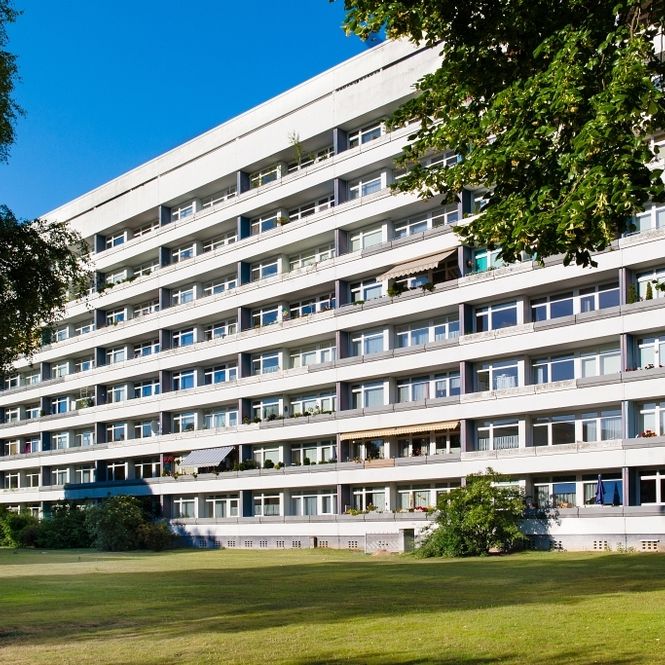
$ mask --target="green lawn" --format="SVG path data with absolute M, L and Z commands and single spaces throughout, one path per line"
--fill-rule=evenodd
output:
M 139 553 L 113 554 L 0 550 L 0 663 L 9 665 L 137 663 L 155 665 L 190 663 L 276 664 L 311 665 L 322 663 L 362 665 L 479 665 L 489 663 L 592 664 L 665 663 L 665 557 L 658 555 L 536 553 L 483 559 L 421 561 L 399 556 L 369 557 L 358 553 L 327 551 L 181 551 L 159 554 Z

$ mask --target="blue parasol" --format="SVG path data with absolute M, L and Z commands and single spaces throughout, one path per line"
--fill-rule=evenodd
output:
M 604 504 L 605 496 L 605 491 L 603 483 L 601 474 L 598 475 L 596 494 L 595 495 L 595 504 L 602 505 Z

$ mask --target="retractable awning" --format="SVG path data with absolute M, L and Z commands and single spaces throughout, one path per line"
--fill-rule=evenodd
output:
M 443 261 L 457 252 L 457 247 L 445 252 L 433 255 L 429 255 L 394 267 L 376 278 L 381 281 L 410 275 L 435 268 Z
M 203 449 L 192 451 L 182 461 L 181 466 L 186 467 L 214 467 L 219 465 L 228 455 L 234 449 L 231 445 L 226 447 Z
M 341 433 L 341 440 L 380 438 L 415 433 L 421 433 L 433 431 L 448 431 L 457 429 L 459 425 L 459 421 L 443 421 L 443 422 L 388 428 Z

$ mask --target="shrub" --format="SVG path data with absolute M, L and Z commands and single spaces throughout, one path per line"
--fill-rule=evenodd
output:
M 34 547 L 38 544 L 40 532 L 40 524 L 28 524 L 22 528 L 18 534 L 18 542 L 20 547 Z
M 526 538 L 519 528 L 525 509 L 522 491 L 514 486 L 498 485 L 508 479 L 488 468 L 485 474 L 468 475 L 466 485 L 440 497 L 438 505 L 437 525 L 427 536 L 417 551 L 418 555 L 424 557 L 443 556 L 454 557 L 487 555 L 492 549 L 506 553 L 519 549 L 524 545 Z
M 92 507 L 86 511 L 86 526 L 95 547 L 101 550 L 116 551 L 124 551 L 139 548 L 139 527 L 146 522 L 140 501 L 134 497 L 122 496 L 116 496 L 107 499 L 101 503 Z
M 0 514 L 0 545 L 11 547 L 19 547 L 21 543 L 19 535 L 24 528 L 28 526 L 34 526 L 38 524 L 38 520 L 28 512 L 14 512 L 3 508 Z
M 171 530 L 168 524 L 162 520 L 155 522 L 145 522 L 138 527 L 138 535 L 139 545 L 143 548 L 155 551 L 161 551 L 173 547 L 175 540 L 175 535 Z
M 86 548 L 91 547 L 91 536 L 86 525 L 86 516 L 87 510 L 70 503 L 64 503 L 52 507 L 51 512 L 39 524 L 36 545 L 43 548 L 52 549 L 75 548 Z
M 275 464 L 274 463 L 271 459 L 265 459 L 263 466 L 264 469 L 269 469 L 274 468 Z

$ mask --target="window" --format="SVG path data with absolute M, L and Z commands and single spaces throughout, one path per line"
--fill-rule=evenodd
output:
M 205 253 L 213 251 L 225 246 L 235 243 L 237 240 L 237 232 L 234 230 L 222 235 L 204 241 L 202 245 L 202 252 Z
M 196 499 L 193 497 L 174 497 L 173 502 L 173 517 L 176 519 L 181 519 L 196 518 Z
M 20 485 L 19 480 L 19 476 L 20 476 L 19 472 L 12 473 L 10 472 L 5 472 L 4 477 L 4 489 L 19 489 Z
M 348 196 L 349 200 L 353 200 L 365 197 L 379 192 L 385 187 L 383 175 L 381 173 L 364 176 L 348 183 Z
M 351 338 L 351 355 L 355 356 L 366 355 L 382 352 L 384 349 L 384 330 L 377 330 L 379 331 L 363 332 L 354 333 Z
M 5 408 L 5 423 L 18 422 L 20 419 L 20 410 L 19 406 L 14 408 Z
M 51 445 L 52 449 L 57 450 L 61 450 L 68 449 L 70 444 L 68 432 L 57 432 L 52 434 L 51 441 Z
M 217 278 L 206 283 L 203 290 L 204 296 L 209 296 L 219 294 L 237 287 L 237 280 L 236 276 L 232 274 Z
M 622 439 L 622 424 L 621 413 L 619 409 L 612 409 L 595 412 L 582 414 L 581 418 L 582 428 L 582 440 L 585 442 L 591 442 L 618 439 Z
M 289 258 L 289 267 L 290 271 L 297 270 L 324 261 L 331 259 L 335 256 L 334 245 L 335 244 L 331 243 L 330 244 L 304 251 Z
M 638 341 L 639 359 L 640 368 L 646 368 L 650 366 L 657 367 L 665 364 L 665 333 L 661 333 L 657 336 L 653 337 L 643 338 Z
M 335 308 L 335 299 L 334 294 L 327 294 L 318 296 L 295 302 L 289 303 L 288 316 L 285 311 L 286 318 L 300 318 L 324 311 L 327 311 Z
M 288 211 L 288 217 L 290 221 L 296 221 L 329 209 L 334 206 L 334 196 L 328 196 L 308 203 Z
M 151 274 L 156 271 L 160 267 L 159 262 L 156 258 L 152 260 L 147 262 L 133 268 L 133 278 L 137 279 Z
M 482 272 L 499 268 L 506 264 L 500 256 L 501 247 L 491 250 L 484 248 L 474 250 L 473 255 L 473 268 L 475 272 Z
M 279 262 L 277 258 L 270 258 L 254 264 L 251 266 L 250 277 L 252 282 L 275 276 L 279 273 Z
M 600 481 L 603 486 L 603 498 L 602 505 L 607 505 L 620 506 L 623 502 L 623 485 L 620 473 L 610 473 L 601 473 Z M 583 499 L 585 505 L 595 505 L 598 494 L 598 475 L 582 475 Z
M 88 371 L 94 368 L 94 360 L 92 356 L 87 358 L 83 358 L 75 361 L 74 364 L 74 372 L 77 373 Z
M 476 370 L 477 391 L 492 391 L 508 389 L 517 387 L 519 383 L 518 361 L 513 359 L 499 362 L 492 361 L 481 363 Z
M 645 211 L 637 215 L 632 221 L 635 226 L 638 233 L 665 227 L 665 206 L 653 204 L 649 206 L 645 206 Z
M 57 485 L 62 486 L 69 482 L 69 468 L 53 468 L 51 475 L 51 481 L 53 485 Z
M 87 334 L 95 330 L 94 324 L 91 320 L 80 324 L 75 328 L 75 336 L 79 336 L 82 335 Z
M 337 497 L 336 492 L 332 489 L 325 489 L 318 491 L 305 491 L 299 490 L 291 494 L 291 515 L 301 516 L 325 514 L 332 514 L 336 506 Z
M 385 387 L 382 381 L 377 383 L 358 384 L 352 387 L 352 408 L 356 409 L 365 408 L 375 408 L 385 405 Z
M 180 433 L 194 431 L 196 428 L 196 414 L 193 412 L 181 412 L 173 415 L 172 424 L 173 422 L 173 433 Z
M 144 420 L 134 423 L 134 439 L 150 438 L 158 434 L 159 426 L 158 421 Z
M 475 313 L 476 325 L 476 332 L 481 332 L 495 330 L 511 326 L 517 325 L 518 321 L 517 306 L 516 301 L 497 304 L 477 308 Z
M 157 220 L 150 222 L 139 227 L 133 230 L 133 237 L 137 238 L 148 234 L 159 228 L 159 224 Z
M 127 422 L 117 422 L 115 423 L 109 423 L 106 428 L 107 440 L 110 442 L 116 442 L 125 441 L 127 438 Z
M 460 378 L 459 373 L 449 373 L 447 374 L 438 374 L 434 376 L 427 376 L 399 379 L 397 383 L 397 401 L 401 403 L 405 402 L 418 401 L 434 398 L 444 398 L 460 394 Z
M 86 431 L 77 432 L 75 436 L 76 440 L 76 445 L 79 447 L 86 447 L 94 445 L 94 431 L 90 430 L 84 430 Z
M 196 250 L 195 245 L 196 244 L 192 243 L 181 247 L 175 248 L 171 250 L 171 263 L 175 264 L 192 258 L 195 256 Z
M 205 209 L 214 207 L 236 196 L 237 194 L 236 186 L 232 185 L 209 196 L 201 199 L 201 208 Z
M 126 231 L 122 230 L 124 231 L 119 231 L 105 237 L 105 245 L 106 249 L 110 249 L 121 245 L 125 243 L 126 239 Z
M 227 518 L 239 516 L 239 499 L 238 495 L 214 495 L 205 497 L 206 515 L 207 518 Z
M 423 509 L 427 510 L 436 506 L 436 493 L 433 489 L 425 487 L 411 487 L 406 489 L 398 488 L 397 493 L 397 510 L 406 511 L 417 509 Z
M 621 366 L 620 351 L 618 347 L 610 347 L 604 349 L 596 350 L 580 354 L 581 368 L 581 376 L 586 377 L 604 375 L 620 372 Z
M 27 386 L 36 385 L 41 382 L 41 376 L 39 372 L 28 374 L 24 375 L 24 384 Z
M 237 366 L 218 365 L 220 366 L 209 367 L 204 370 L 204 384 L 209 385 L 234 381 L 237 380 Z
M 41 448 L 41 444 L 40 437 L 36 436 L 24 438 L 23 447 L 23 453 L 27 454 L 39 452 Z
M 329 146 L 320 150 L 303 155 L 299 161 L 293 162 L 288 165 L 288 172 L 291 173 L 308 167 L 316 163 L 318 163 L 334 156 L 334 151 L 333 146 Z
M 534 418 L 532 431 L 533 435 L 533 446 L 547 446 L 576 443 L 576 431 L 575 416 L 568 414 L 560 414 L 562 415 L 544 416 Z
M 121 346 L 106 350 L 106 364 L 113 364 L 123 362 L 127 359 L 126 354 L 126 347 Z
M 4 390 L 11 390 L 19 387 L 21 382 L 20 381 L 21 376 L 17 374 L 12 376 L 6 377 L 4 383 Z
M 574 314 L 574 306 L 573 291 L 551 296 L 549 296 L 532 300 L 531 305 L 532 321 L 540 321 L 557 318 L 565 316 L 570 316 Z
M 329 362 L 335 359 L 336 355 L 336 350 L 334 341 L 321 343 L 320 345 L 290 351 L 290 367 L 293 368 L 306 366 L 320 363 Z
M 500 421 L 483 421 L 477 424 L 477 433 L 476 450 L 481 451 L 499 450 L 519 447 L 519 433 L 517 421 Z
M 20 445 L 20 440 L 16 439 L 16 440 L 5 441 L 3 444 L 3 451 L 4 455 L 16 455 L 21 452 Z
M 431 342 L 440 341 L 459 337 L 459 320 L 456 318 L 449 317 L 431 321 L 419 322 L 406 325 L 397 328 L 396 333 L 396 344 L 397 348 L 402 348 L 422 345 Z
M 32 488 L 40 486 L 40 472 L 27 471 L 25 475 L 26 482 L 24 486 Z
M 61 378 L 69 374 L 69 361 L 63 361 L 62 362 L 53 364 L 51 367 L 51 374 L 52 378 Z
M 359 129 L 348 133 L 347 137 L 349 148 L 354 148 L 379 138 L 385 133 L 385 127 L 382 121 L 378 121 Z
M 398 239 L 423 233 L 433 228 L 452 224 L 458 221 L 458 212 L 457 207 L 451 207 L 444 210 L 438 209 L 424 213 L 418 216 L 399 221 L 394 224 L 393 233 L 393 238 Z
M 290 401 L 291 416 L 306 415 L 316 415 L 320 413 L 331 413 L 336 411 L 336 395 L 332 392 L 324 392 L 319 394 L 299 396 L 293 397 Z
M 190 389 L 196 387 L 195 372 L 192 368 L 191 370 L 184 370 L 173 374 L 173 390 L 176 391 Z
M 336 460 L 337 456 L 335 442 L 331 440 L 326 440 L 322 441 L 317 441 L 294 444 L 291 449 L 291 457 L 292 463 L 299 465 L 308 464 L 312 463 L 331 462 Z
M 25 405 L 25 419 L 28 420 L 39 418 L 41 414 L 40 404 L 36 404 L 34 405 Z
M 265 461 L 270 461 L 276 464 L 280 462 L 279 448 L 276 446 L 253 446 L 252 453 L 253 459 L 260 468 L 264 467 Z
M 143 357 L 159 353 L 160 347 L 159 339 L 154 339 L 152 340 L 138 343 L 134 345 L 133 352 L 134 358 Z
M 281 214 L 278 212 L 274 212 L 267 215 L 261 216 L 252 220 L 251 221 L 251 235 L 257 235 L 268 231 L 274 229 L 278 226 L 278 218 Z
M 665 296 L 665 291 L 661 290 L 660 285 L 665 283 L 665 268 L 660 268 L 637 274 L 637 289 L 639 298 L 645 300 L 646 298 L 649 284 L 651 284 L 651 298 L 660 298 Z
M 574 477 L 553 477 L 550 482 L 538 481 L 534 482 L 535 501 L 538 507 L 544 508 L 548 507 L 561 508 L 574 508 L 577 504 L 577 489 L 576 482 Z
M 656 435 L 661 436 L 665 435 L 665 400 L 658 402 L 649 402 L 640 405 L 640 423 L 639 427 L 641 432 L 652 432 Z
M 280 416 L 282 412 L 281 403 L 281 399 L 274 397 L 265 397 L 264 399 L 258 400 L 252 402 L 252 415 L 253 419 L 257 419 L 264 420 L 273 419 Z
M 133 397 L 136 399 L 140 398 L 151 397 L 160 394 L 160 383 L 158 377 L 137 382 L 135 382 L 133 388 Z
M 139 459 L 134 462 L 135 477 L 139 479 L 160 477 L 161 473 L 161 466 L 158 458 L 153 459 Z
M 110 387 L 108 391 L 108 398 L 110 403 L 114 403 L 126 401 L 127 397 L 127 384 L 119 384 Z
M 237 409 L 221 408 L 214 408 L 203 413 L 203 429 L 235 428 L 238 424 L 238 413 Z
M 237 324 L 235 319 L 231 319 L 226 321 L 221 321 L 209 324 L 204 328 L 204 340 L 209 341 L 214 339 L 227 337 L 225 336 L 236 334 L 237 330 Z
M 276 164 L 251 174 L 249 179 L 250 183 L 250 188 L 256 188 L 275 181 L 282 176 L 280 164 Z
M 128 273 L 126 268 L 110 273 L 107 273 L 104 277 L 105 284 L 108 286 L 112 286 L 126 281 L 128 277 Z
M 193 301 L 195 296 L 195 290 L 193 285 L 186 287 L 182 287 L 179 289 L 173 291 L 171 295 L 171 301 L 174 306 L 183 304 L 188 303 Z
M 278 305 L 269 305 L 256 310 L 253 310 L 251 315 L 252 319 L 252 325 L 254 328 L 273 324 L 279 322 L 280 308 Z
M 252 359 L 252 375 L 258 375 L 272 373 L 280 370 L 280 353 L 275 351 L 276 352 L 271 352 L 262 354 L 253 358 Z
M 575 358 L 571 355 L 560 355 L 537 359 L 532 362 L 533 380 L 534 384 L 540 384 L 561 381 L 570 380 L 575 378 Z
M 60 414 L 65 413 L 69 411 L 69 397 L 65 396 L 61 396 L 59 397 L 55 397 L 52 399 L 52 403 L 51 414 Z
M 580 305 L 580 312 L 586 312 L 593 311 L 610 307 L 615 307 L 619 305 L 619 287 L 618 282 L 611 283 L 599 286 L 580 289 L 579 293 Z
M 383 226 L 381 225 L 366 228 L 350 233 L 349 238 L 349 251 L 352 252 L 359 251 L 380 244 L 384 241 L 384 233 Z
M 665 469 L 648 469 L 640 472 L 640 505 L 653 504 L 661 504 L 665 503 Z
M 106 312 L 106 325 L 108 326 L 115 325 L 122 322 L 126 320 L 126 311 L 123 307 L 118 309 L 110 310 Z
M 194 328 L 181 329 L 183 330 L 174 331 L 172 337 L 172 344 L 173 348 L 177 348 L 192 345 L 195 343 L 195 332 Z
M 363 281 L 352 284 L 350 288 L 352 302 L 362 302 L 382 297 L 383 295 L 383 283 L 378 281 L 374 278 L 368 278 Z
M 76 468 L 75 473 L 75 482 L 80 484 L 84 484 L 91 483 L 95 482 L 95 470 L 94 466 L 92 467 L 80 467 Z
M 173 222 L 180 221 L 189 217 L 193 215 L 195 211 L 194 201 L 188 201 L 190 202 L 183 203 L 177 206 L 171 207 L 171 221 Z
M 280 515 L 280 495 L 278 494 L 255 493 L 253 498 L 254 506 L 254 516 L 276 516 Z
M 381 511 L 389 509 L 387 502 L 386 492 L 384 487 L 352 487 L 352 499 L 354 508 L 361 511 L 370 510 L 376 510 Z
M 53 336 L 53 342 L 61 342 L 67 340 L 69 337 L 69 326 L 65 326 L 55 330 Z
M 138 304 L 134 308 L 134 318 L 139 318 L 160 311 L 159 299 L 155 299 L 153 300 Z

